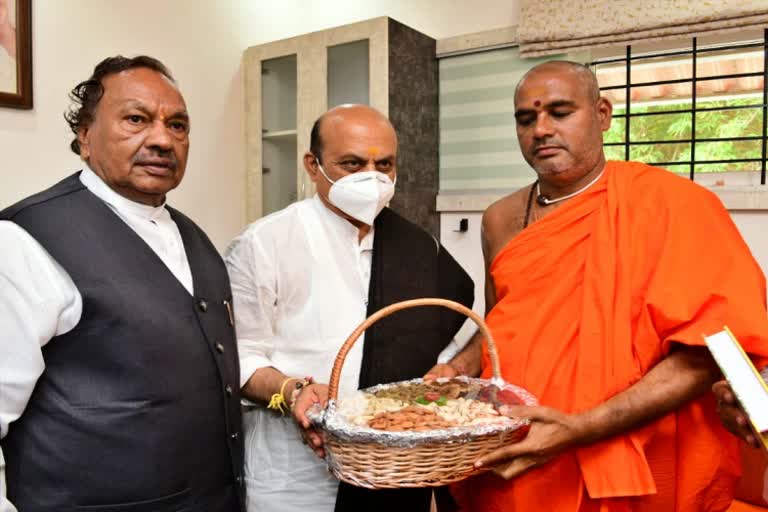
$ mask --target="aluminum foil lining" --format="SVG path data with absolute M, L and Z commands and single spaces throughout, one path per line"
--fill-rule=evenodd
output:
M 316 427 L 344 441 L 358 443 L 374 443 L 386 446 L 399 447 L 409 447 L 429 443 L 463 443 L 479 437 L 494 434 L 501 434 L 518 429 L 529 424 L 529 420 L 510 418 L 510 421 L 500 422 L 493 422 L 425 431 L 385 431 L 351 423 L 339 412 L 336 401 L 331 400 L 324 410 L 317 405 L 308 411 L 308 417 Z M 538 404 L 536 398 L 526 390 L 499 379 L 481 379 L 461 376 L 453 378 L 473 384 L 485 385 L 492 384 L 515 393 L 524 405 L 534 406 Z M 423 383 L 423 378 L 374 386 L 359 391 L 373 394 L 378 391 L 410 384 Z M 446 382 L 451 379 L 437 379 L 438 383 Z

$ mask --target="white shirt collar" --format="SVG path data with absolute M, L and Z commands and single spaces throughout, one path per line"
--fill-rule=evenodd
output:
M 359 238 L 359 229 L 347 220 L 328 208 L 317 193 L 313 197 L 314 206 L 327 221 L 334 225 L 346 235 L 357 242 Z M 373 250 L 374 226 L 371 226 L 367 234 L 358 242 L 361 250 Z
M 111 188 L 94 172 L 86 165 L 83 169 L 80 175 L 81 182 L 95 195 L 119 211 L 128 213 L 150 221 L 154 221 L 162 217 L 170 216 L 165 206 L 165 201 L 162 205 L 155 207 L 147 205 L 128 199 L 116 192 Z

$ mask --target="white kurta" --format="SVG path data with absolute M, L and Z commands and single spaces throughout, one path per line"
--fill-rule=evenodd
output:
M 313 376 L 317 382 L 327 383 L 338 350 L 352 331 L 366 316 L 373 246 L 373 230 L 359 242 L 357 228 L 331 211 L 315 196 L 255 222 L 242 235 L 235 239 L 224 254 L 232 285 L 241 369 L 241 384 L 245 383 L 258 368 L 273 367 L 291 377 Z M 330 512 L 334 509 L 338 483 L 328 472 L 324 462 L 302 443 L 297 426 L 291 418 L 259 406 L 252 407 L 244 413 L 245 450 L 245 471 L 248 512 L 278 510 L 288 512 Z M 347 356 L 339 387 L 341 397 L 358 389 L 363 341 L 362 337 Z
M 19 418 L 27 404 L 37 381 L 45 369 L 42 348 L 54 337 L 67 333 L 79 323 L 82 311 L 82 298 L 70 277 L 35 239 L 20 227 L 10 221 L 0 221 L 0 439 L 7 434 L 11 422 Z M 193 289 L 191 272 L 178 228 L 164 205 L 153 207 L 134 202 L 117 194 L 87 167 L 81 172 L 80 181 L 98 197 L 145 241 L 191 294 Z M 3 455 L 0 449 L 0 512 L 16 512 L 15 508 L 6 498 Z

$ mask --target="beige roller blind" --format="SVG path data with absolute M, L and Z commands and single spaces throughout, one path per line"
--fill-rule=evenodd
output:
M 517 48 L 506 48 L 439 59 L 440 115 L 440 190 L 515 189 L 533 182 L 535 175 L 524 159 L 517 142 L 514 113 L 514 92 L 517 82 L 530 68 L 547 59 L 520 59 Z
M 768 0 L 546 0 L 520 0 L 520 14 L 518 30 L 521 57 L 537 57 L 591 48 L 632 44 L 691 36 L 709 35 L 731 31 L 768 27 Z

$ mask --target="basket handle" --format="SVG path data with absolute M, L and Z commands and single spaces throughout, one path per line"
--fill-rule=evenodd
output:
M 381 309 L 363 321 L 352 333 L 343 344 L 338 353 L 333 366 L 329 383 L 329 400 L 337 400 L 338 386 L 342 368 L 348 353 L 365 330 L 378 321 L 400 310 L 424 306 L 442 306 L 465 315 L 475 322 L 488 344 L 488 350 L 491 362 L 493 378 L 501 379 L 500 368 L 496 346 L 490 331 L 482 318 L 475 312 L 461 304 L 450 300 L 437 298 L 421 298 L 395 303 Z

